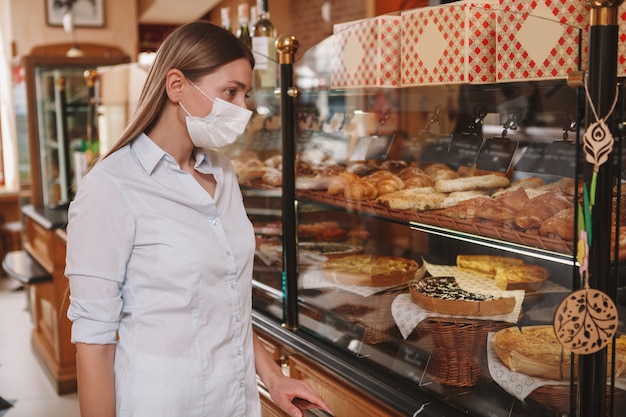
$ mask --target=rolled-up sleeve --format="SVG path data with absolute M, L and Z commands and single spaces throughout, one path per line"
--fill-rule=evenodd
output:
M 126 266 L 132 249 L 135 231 L 133 214 L 120 186 L 111 178 L 96 171 L 91 171 L 85 178 L 74 201 L 70 205 L 68 215 L 66 268 L 65 273 L 70 283 L 70 302 L 67 315 L 72 322 L 72 343 L 78 342 L 94 344 L 105 344 L 116 343 L 117 333 L 123 308 L 122 295 L 122 286 L 125 276 Z

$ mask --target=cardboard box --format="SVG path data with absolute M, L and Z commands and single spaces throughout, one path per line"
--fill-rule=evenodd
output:
M 447 5 L 421 8 L 402 12 L 402 43 L 401 80 L 402 86 L 432 84 L 469 83 L 495 83 L 496 13 L 497 0 L 475 0 L 454 3 Z
M 375 18 L 343 23 L 334 25 L 334 37 L 333 52 L 331 64 L 331 87 L 336 88 L 352 88 L 377 86 L 386 87 L 400 87 L 400 16 L 384 15 Z
M 586 68 L 586 52 L 588 48 L 587 30 L 590 10 L 585 0 L 500 0 L 500 11 L 497 17 L 497 81 L 510 81 L 566 78 L 569 72 L 579 70 L 579 60 L 582 68 Z

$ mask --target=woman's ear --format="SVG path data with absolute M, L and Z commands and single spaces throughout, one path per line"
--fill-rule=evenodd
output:
M 182 94 L 183 90 L 183 86 L 185 83 L 185 77 L 181 71 L 177 69 L 172 69 L 167 72 L 166 77 L 166 92 L 170 101 L 178 103 Z

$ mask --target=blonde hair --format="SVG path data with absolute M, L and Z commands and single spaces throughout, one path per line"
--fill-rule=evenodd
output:
M 189 79 L 193 82 L 205 75 L 215 71 L 222 66 L 238 59 L 246 58 L 254 68 L 254 59 L 250 50 L 235 36 L 227 30 L 206 21 L 197 21 L 182 26 L 174 30 L 164 41 L 157 52 L 154 62 L 151 67 L 139 98 L 137 107 L 128 125 L 123 132 L 120 137 L 102 159 L 130 143 L 143 132 L 149 132 L 156 122 L 167 102 L 167 98 L 165 85 L 167 72 L 172 69 L 178 69 Z

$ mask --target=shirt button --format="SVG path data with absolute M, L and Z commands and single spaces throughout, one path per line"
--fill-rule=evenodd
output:
M 230 257 L 232 253 L 230 252 L 232 251 L 228 251 L 227 250 L 226 255 Z
M 216 226 L 219 225 L 219 219 L 213 219 L 212 224 Z
M 236 287 L 237 286 L 233 283 L 231 283 L 230 286 L 231 289 L 235 289 Z
M 237 355 L 242 355 L 242 350 L 240 349 L 237 350 Z
M 240 322 L 240 316 L 235 316 L 235 320 L 236 322 Z

